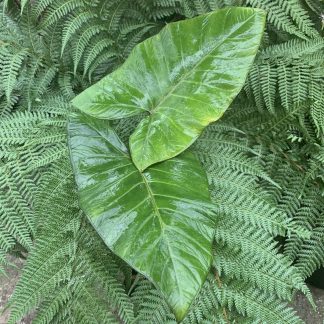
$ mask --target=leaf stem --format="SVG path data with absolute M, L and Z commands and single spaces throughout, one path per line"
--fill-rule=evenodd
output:
M 129 290 L 128 291 L 127 295 L 130 296 L 130 295 L 134 289 L 138 282 L 141 276 L 139 273 L 138 273 L 135 278 L 134 281 L 131 286 Z
M 222 283 L 220 279 L 220 277 L 218 273 L 216 268 L 214 268 L 214 275 L 219 289 L 220 288 L 221 290 L 222 286 Z M 224 306 L 222 310 L 223 312 L 224 318 L 226 322 L 226 323 L 230 324 L 230 322 L 228 318 L 228 313 L 227 315 L 226 309 Z

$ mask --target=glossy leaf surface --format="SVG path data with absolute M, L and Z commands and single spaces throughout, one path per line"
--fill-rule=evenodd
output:
M 259 46 L 264 27 L 265 15 L 262 10 L 249 8 L 227 8 L 191 19 L 169 24 L 157 35 L 136 46 L 125 63 L 117 70 L 83 92 L 73 100 L 74 105 L 87 113 L 100 118 L 115 119 L 131 116 L 147 110 L 148 115 L 139 125 L 130 139 L 130 146 L 132 158 L 139 170 L 143 170 L 150 165 L 177 155 L 192 144 L 208 124 L 220 118 L 242 87 Z
M 109 248 L 138 271 L 146 276 L 159 287 L 174 311 L 178 319 L 182 319 L 203 283 L 210 268 L 213 231 L 213 224 L 210 217 L 211 204 L 206 176 L 198 160 L 189 152 L 184 153 L 173 159 L 154 165 L 142 173 L 134 165 L 125 146 L 110 127 L 108 121 L 96 119 L 88 115 L 79 114 L 72 117 L 69 124 L 69 145 L 75 176 L 79 191 L 80 205 L 95 228 Z

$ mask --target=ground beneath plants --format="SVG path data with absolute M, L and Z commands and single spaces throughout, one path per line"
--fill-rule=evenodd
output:
M 312 306 L 308 302 L 306 298 L 301 294 L 297 294 L 297 295 L 293 303 L 295 308 L 298 312 L 299 316 L 308 324 L 323 324 L 324 318 L 324 290 L 318 289 L 310 286 L 315 302 L 318 307 L 316 311 L 312 309 Z M 3 308 L 7 301 L 10 297 L 19 278 L 24 261 L 20 259 L 9 258 L 9 262 L 10 262 L 14 265 L 7 268 L 7 273 L 8 277 L 2 276 L 0 274 L 0 324 L 7 324 L 9 316 L 9 311 L 5 310 L 2 314 Z M 31 315 L 21 320 L 18 324 L 31 324 L 33 315 Z
M 24 260 L 10 257 L 9 256 L 8 261 L 13 265 L 6 268 L 7 277 L 0 274 L 0 324 L 7 324 L 9 317 L 9 311 L 3 309 L 12 294 L 15 287 L 18 281 L 22 268 L 24 264 Z M 25 317 L 17 324 L 31 324 L 33 315 Z

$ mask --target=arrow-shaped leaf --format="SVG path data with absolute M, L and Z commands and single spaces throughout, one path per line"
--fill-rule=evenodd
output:
M 211 204 L 206 176 L 198 160 L 189 152 L 184 153 L 173 159 L 154 165 L 142 173 L 134 165 L 125 146 L 110 127 L 108 121 L 96 119 L 88 115 L 79 114 L 72 117 L 69 124 L 69 147 L 80 198 L 80 205 L 99 234 L 109 248 L 138 271 L 143 274 L 158 286 L 174 311 L 178 319 L 183 319 L 193 299 L 201 287 L 210 268 L 213 231 L 213 224 L 209 216 Z
M 242 87 L 259 46 L 265 23 L 265 14 L 262 10 L 249 8 L 227 8 L 191 19 L 169 24 L 157 35 L 136 46 L 124 64 L 117 70 L 83 92 L 72 101 L 74 105 L 87 113 L 99 118 L 116 119 L 131 116 L 147 110 L 148 115 L 138 126 L 130 139 L 130 147 L 133 160 L 140 171 L 152 164 L 171 158 L 182 152 L 194 142 L 208 124 L 220 118 Z

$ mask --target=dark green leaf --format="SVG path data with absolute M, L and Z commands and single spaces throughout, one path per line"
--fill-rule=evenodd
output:
M 73 115 L 69 125 L 69 142 L 72 162 L 79 191 L 80 203 L 88 218 L 109 248 L 138 271 L 150 279 L 162 290 L 178 319 L 182 319 L 187 311 L 193 299 L 203 284 L 210 266 L 213 231 L 213 223 L 210 217 L 211 204 L 206 176 L 199 162 L 192 153 L 187 152 L 167 161 L 154 165 L 142 173 L 134 165 L 125 146 L 110 127 L 108 121 L 96 119 L 88 115 Z
M 220 118 L 242 87 L 259 46 L 265 22 L 265 14 L 262 10 L 249 8 L 227 8 L 188 20 L 169 24 L 157 35 L 136 46 L 123 66 L 83 92 L 72 101 L 74 105 L 89 114 L 99 118 L 112 119 L 127 117 L 146 111 L 150 114 L 139 125 L 130 139 L 130 147 L 133 160 L 139 170 L 143 170 L 150 165 L 175 156 L 183 151 L 192 144 L 208 124 Z

